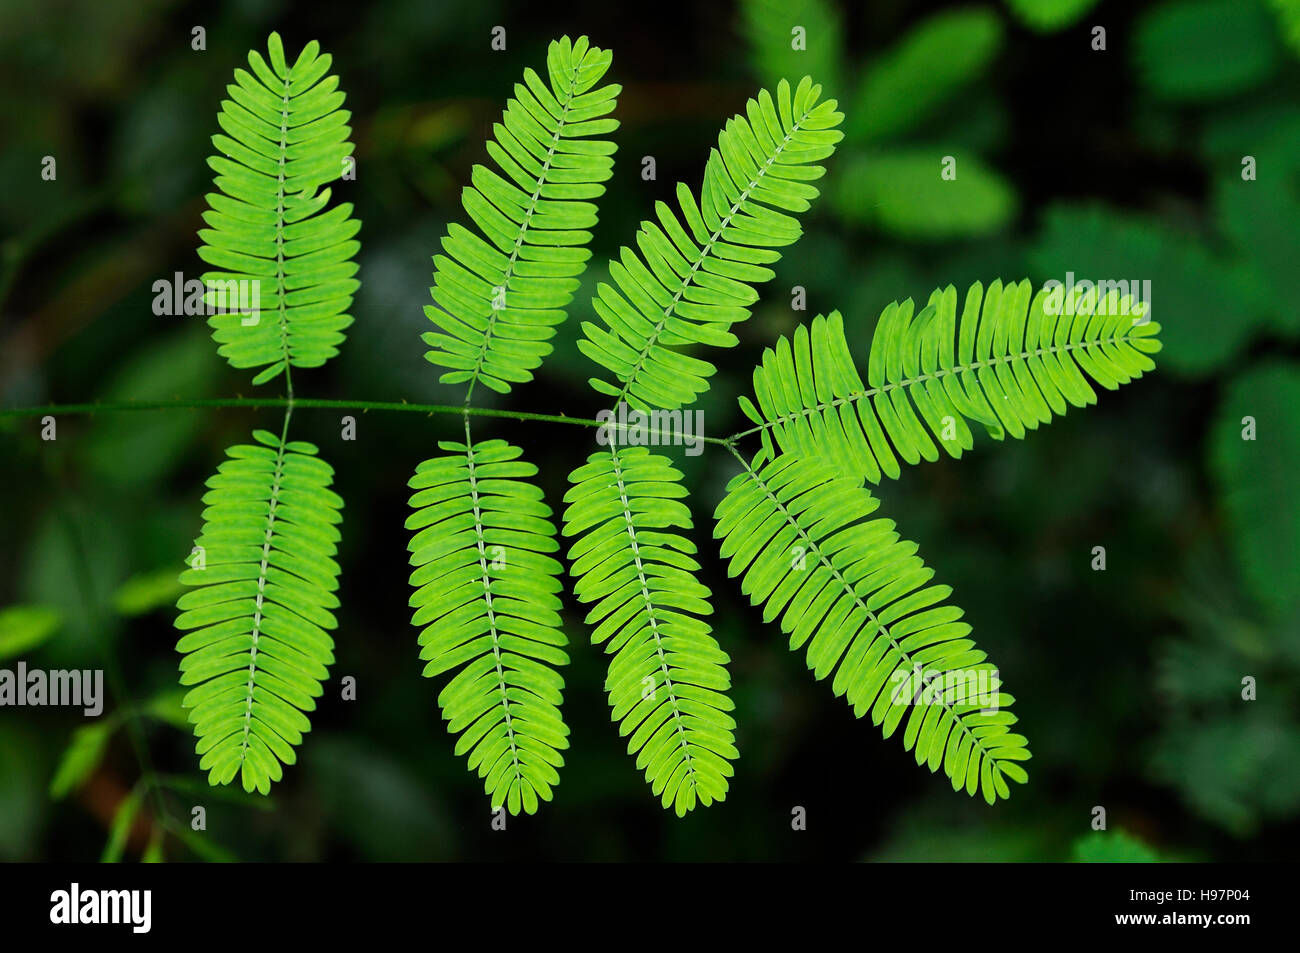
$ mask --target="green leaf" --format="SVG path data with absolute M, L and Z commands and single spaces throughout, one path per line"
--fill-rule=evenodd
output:
M 934 241 L 989 234 L 1006 227 L 1017 211 L 1016 195 L 999 173 L 984 165 L 977 157 L 933 146 L 927 149 L 910 148 L 861 157 L 844 167 L 834 190 L 834 205 L 847 222 L 876 228 L 900 238 L 918 241 Z M 955 177 L 944 179 L 945 168 L 955 169 Z
M 1202 102 L 1238 95 L 1259 85 L 1275 71 L 1279 59 L 1269 15 L 1258 0 L 1178 0 L 1162 5 L 1144 14 L 1137 24 L 1133 50 L 1135 63 L 1148 90 L 1160 99 L 1182 102 Z
M 16 657 L 30 651 L 45 642 L 54 635 L 62 621 L 62 613 L 52 607 L 37 605 L 21 605 L 0 609 L 0 660 Z
M 567 36 L 549 45 L 546 83 L 531 69 L 526 70 L 486 146 L 500 172 L 477 164 L 463 193 L 464 208 L 482 235 L 454 223 L 441 243 L 445 254 L 434 256 L 433 306 L 426 307 L 426 316 L 440 330 L 424 334 L 427 361 L 450 369 L 439 378 L 444 383 L 468 382 L 470 394 L 478 382 L 501 394 L 530 379 L 552 348 L 551 341 L 591 256 L 587 248 L 597 221 L 596 199 L 605 193 L 603 183 L 612 176 L 615 144 L 607 138 L 619 125 L 608 116 L 615 108 L 620 85 L 595 86 L 609 68 L 613 54 L 590 45 L 585 36 L 572 43 Z
M 1295 413 L 1300 404 L 1300 373 L 1294 366 L 1272 363 L 1248 370 L 1231 380 L 1214 420 L 1209 441 L 1210 467 L 1219 490 L 1221 506 L 1230 529 L 1228 540 L 1248 593 L 1275 618 L 1287 619 L 1300 608 L 1300 509 L 1293 491 L 1296 473 L 1300 471 L 1300 430 L 1295 423 Z
M 1247 278 L 1255 284 L 1258 303 L 1252 305 L 1265 311 L 1272 324 L 1280 331 L 1289 335 L 1300 333 L 1300 310 L 1294 304 L 1300 297 L 1300 270 L 1295 267 L 1296 250 L 1300 247 L 1300 192 L 1287 175 L 1285 162 L 1280 155 L 1258 151 L 1257 159 L 1265 169 L 1258 179 L 1246 182 L 1238 173 L 1219 179 L 1214 192 L 1214 211 L 1224 234 L 1234 241 Z M 1294 164 L 1296 156 L 1293 152 L 1289 159 Z
M 117 726 L 117 720 L 113 718 L 102 718 L 75 730 L 67 747 L 64 751 L 49 787 L 49 793 L 52 800 L 60 800 L 80 787 L 85 782 L 98 766 L 109 741 Z
M 1135 837 L 1122 830 L 1118 829 L 1111 831 L 1093 831 L 1078 838 L 1073 845 L 1072 860 L 1077 863 L 1157 863 L 1163 861 L 1157 852 Z
M 170 567 L 133 575 L 116 590 L 113 599 L 114 610 L 125 617 L 142 615 L 173 603 L 185 587 L 178 581 L 175 569 Z
M 161 828 L 155 828 L 151 835 L 145 850 L 141 858 L 141 863 L 165 863 L 165 856 L 163 850 L 163 834 Z
M 119 802 L 110 826 L 107 840 L 101 856 L 101 863 L 117 863 L 121 861 L 131 832 L 143 798 L 143 791 L 138 786 Z
M 1077 22 L 1085 14 L 1097 5 L 1098 0 L 1006 0 L 1008 6 L 1023 23 L 1031 29 L 1041 32 L 1056 32 Z
M 708 389 L 714 365 L 680 351 L 696 343 L 730 348 L 738 342 L 730 327 L 747 319 L 757 296 L 753 286 L 771 279 L 782 248 L 798 240 L 803 230 L 795 215 L 807 211 L 820 192 L 810 184 L 825 173 L 816 163 L 830 156 L 843 135 L 836 129 L 842 119 L 834 100 L 818 101 L 822 89 L 805 76 L 793 93 L 784 79 L 778 85 L 775 100 L 766 90 L 747 103 L 746 114 L 729 120 L 708 160 L 699 201 L 681 182 L 676 191 L 681 217 L 666 203 L 656 202 L 656 221 L 644 221 L 636 237 L 637 252 L 626 246 L 610 265 L 611 283 L 600 283 L 592 304 L 603 325 L 584 321 L 580 350 L 612 374 L 619 384 L 600 379 L 590 381 L 597 391 L 638 409 L 683 407 Z
M 875 58 L 865 73 L 851 110 L 845 133 L 853 140 L 878 141 L 895 137 L 916 127 L 964 86 L 979 78 L 997 55 L 1003 39 L 1003 27 L 995 10 L 985 7 L 971 7 L 937 13 L 913 28 L 889 52 Z
M 207 481 L 203 531 L 194 544 L 201 552 L 179 578 L 190 589 L 178 599 L 176 627 L 186 633 L 179 641 L 181 685 L 191 687 L 181 704 L 190 710 L 200 761 L 211 785 L 229 784 L 238 775 L 245 791 L 266 794 L 283 775 L 281 765 L 296 763 L 296 747 L 311 728 L 306 712 L 313 711 L 334 658 L 330 630 L 335 629 L 339 567 L 335 560 L 343 500 L 329 489 L 334 471 L 307 442 L 285 443 L 270 432 L 254 431 L 257 444 L 232 446 L 218 472 Z
M 724 666 L 728 660 L 701 617 L 711 615 L 710 591 L 697 580 L 696 546 L 674 529 L 691 530 L 692 523 L 681 474 L 666 457 L 651 454 L 641 446 L 594 453 L 570 477 L 564 534 L 578 537 L 568 553 L 578 600 L 594 604 L 584 621 L 595 626 L 591 638 L 611 655 L 605 686 L 621 736 L 629 736 L 628 748 L 665 808 L 683 816 L 698 803 L 706 806 L 724 799 L 736 756 L 729 676 Z
M 762 610 L 765 624 L 778 619 L 792 650 L 806 648 L 807 664 L 818 680 L 832 676 L 833 694 L 846 697 L 858 718 L 868 713 L 887 739 L 901 726 L 903 747 L 932 772 L 942 767 L 954 789 L 981 794 L 989 804 L 1011 795 L 1007 780 L 1024 783 L 1028 775 L 1020 763 L 1030 758 L 1025 737 L 1011 731 L 1018 718 L 1006 709 L 1014 700 L 1002 691 L 998 671 L 968 637 L 972 627 L 960 621 L 963 611 L 947 603 L 951 587 L 928 584 L 935 573 L 923 565 L 916 544 L 900 539 L 891 520 L 870 517 L 880 504 L 858 480 L 839 476 L 821 462 L 782 455 L 760 467 L 749 465 L 730 482 L 715 515 L 722 557 L 729 560 L 728 575 L 742 577 L 742 591 Z
M 208 194 L 199 256 L 214 269 L 201 276 L 208 289 L 204 301 L 225 308 L 207 319 L 220 352 L 236 368 L 260 368 L 252 383 L 264 383 L 291 367 L 317 367 L 336 354 L 352 318 L 346 313 L 359 283 L 356 279 L 359 222 L 351 217 L 351 203 L 328 207 L 332 192 L 324 186 L 344 176 L 354 150 L 337 76 L 326 76 L 333 60 L 312 40 L 291 67 L 286 63 L 278 34 L 272 33 L 268 42 L 269 61 L 256 51 L 249 52 L 250 72 L 238 68 L 218 117 L 222 132 L 212 138 L 218 153 L 209 159 L 217 192 Z M 238 308 L 222 296 L 240 292 Z M 257 309 L 252 308 L 252 289 L 257 288 Z
M 840 12 L 830 0 L 744 0 L 740 5 L 741 27 L 751 47 L 754 66 L 763 84 L 774 86 L 782 80 L 808 74 L 817 77 L 827 90 L 837 94 L 845 89 L 842 41 L 843 27 Z M 802 28 L 802 48 L 795 48 L 796 28 Z
M 1117 293 L 1066 296 L 1064 290 L 1033 293 L 1029 280 L 1005 285 L 997 279 L 986 289 L 978 282 L 967 291 L 959 313 L 957 291 L 951 286 L 933 292 L 926 307 L 917 312 L 911 299 L 889 305 L 881 315 L 871 343 L 865 385 L 854 364 L 838 311 L 797 328 L 792 340 L 782 337 L 754 373 L 754 402 L 742 401 L 742 408 L 761 436 L 765 460 L 782 452 L 824 460 L 840 473 L 877 483 L 884 477 L 898 478 L 901 463 L 939 460 L 939 449 L 956 458 L 974 445 L 968 421 L 980 423 L 993 438 L 1022 437 L 1073 407 L 1083 407 L 1097 401 L 1093 383 L 1112 390 L 1155 367 L 1150 355 L 1160 350 L 1159 325 L 1143 319 L 1144 307 Z
M 1268 0 L 1277 18 L 1279 31 L 1290 48 L 1295 55 L 1300 56 L 1300 0 Z
M 183 703 L 186 692 L 183 688 L 159 692 L 147 701 L 142 708 L 142 713 L 181 730 L 188 732 L 190 725 Z
M 423 461 L 410 481 L 412 512 L 405 526 L 414 533 L 410 542 L 413 625 L 420 627 L 419 644 L 426 678 L 456 671 L 437 698 L 450 733 L 459 734 L 455 749 L 484 780 L 493 810 L 532 814 L 553 795 L 570 733 L 561 716 L 563 677 L 554 669 L 569 662 L 559 615 L 562 565 L 550 555 L 559 549 L 550 510 L 538 488 L 526 480 L 537 468 L 519 459 L 522 451 L 498 439 L 471 444 L 466 424 L 467 443 L 442 442 L 439 447 L 450 454 Z

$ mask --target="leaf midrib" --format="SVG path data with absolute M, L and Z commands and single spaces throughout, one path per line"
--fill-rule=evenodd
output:
M 510 708 L 510 701 L 501 658 L 500 639 L 492 600 L 491 583 L 486 556 L 486 550 L 473 447 L 470 438 L 468 418 L 465 425 L 468 477 L 483 592 L 492 643 L 492 648 L 503 714 L 512 761 L 514 778 L 522 787 L 524 783 L 519 758 L 519 750 L 515 737 Z M 494 803 L 493 810 L 497 809 L 504 805 Z
M 508 293 L 507 287 L 514 274 L 519 254 L 531 223 L 541 191 L 547 182 L 547 176 L 565 125 L 567 114 L 574 99 L 579 63 L 573 67 L 565 98 L 547 154 L 537 178 L 537 185 L 530 198 L 527 209 L 499 285 L 503 296 Z M 464 404 L 469 405 L 473 391 L 481 373 L 488 353 L 499 309 L 494 306 L 490 309 L 489 319 L 470 378 Z M 494 288 L 493 303 L 496 297 Z
M 610 452 L 622 510 L 622 518 L 629 538 L 642 598 L 645 605 L 651 633 L 655 641 L 655 646 L 664 680 L 664 685 L 673 709 L 674 723 L 686 763 L 691 790 L 696 791 L 698 784 L 693 759 L 683 723 L 676 692 L 669 670 L 662 644 L 662 637 L 659 633 L 653 601 L 650 595 L 647 577 L 644 570 L 622 470 L 618 457 L 618 450 Z
M 281 119 L 280 131 L 281 135 L 278 163 L 276 242 L 277 302 L 279 333 L 285 371 L 287 395 L 292 399 L 292 388 L 288 325 L 285 298 L 285 262 L 283 249 L 285 220 L 285 157 L 287 150 L 287 128 L 290 82 L 286 76 L 283 80 Z
M 246 685 L 247 696 L 240 750 L 240 762 L 245 762 L 251 731 L 251 721 L 254 698 L 256 666 L 269 561 L 273 538 L 285 457 L 285 437 L 288 433 L 283 433 L 279 445 L 270 496 L 258 578 L 248 670 L 249 675 Z M 286 414 L 285 427 L 287 432 L 288 418 Z

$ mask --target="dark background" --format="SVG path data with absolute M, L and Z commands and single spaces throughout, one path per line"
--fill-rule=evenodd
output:
M 615 53 L 609 79 L 621 83 L 617 165 L 602 205 L 593 261 L 539 378 L 501 403 L 514 409 L 592 417 L 600 407 L 574 339 L 606 260 L 680 179 L 697 188 L 718 129 L 760 86 L 812 72 L 840 102 L 849 136 L 828 164 L 824 193 L 731 352 L 708 355 L 721 369 L 701 403 L 710 435 L 741 429 L 736 401 L 764 347 L 815 313 L 841 309 L 861 365 L 876 317 L 889 301 L 994 279 L 1149 278 L 1165 344 L 1154 373 L 1018 442 L 978 436 L 975 453 L 910 469 L 880 490 L 884 508 L 948 584 L 1011 691 L 1031 746 L 1030 783 L 993 808 L 953 791 L 816 682 L 720 567 L 708 517 L 736 465 L 716 448 L 680 460 L 692 490 L 718 640 L 730 654 L 741 756 L 727 802 L 680 820 L 661 809 L 618 739 L 601 689 L 604 662 L 571 602 L 565 715 L 573 734 L 555 801 L 493 833 L 481 784 L 455 755 L 419 663 L 407 606 L 406 479 L 459 422 L 404 413 L 359 416 L 356 442 L 340 441 L 340 411 L 296 411 L 293 436 L 318 443 L 346 500 L 338 661 L 299 758 L 268 801 L 205 786 L 187 729 L 177 727 L 173 578 L 199 529 L 202 485 L 229 446 L 280 420 L 279 410 L 189 410 L 58 417 L 58 440 L 42 442 L 37 418 L 0 418 L 0 605 L 31 607 L 0 624 L 0 664 L 107 669 L 114 686 L 101 751 L 92 732 L 76 783 L 50 784 L 83 718 L 60 709 L 0 709 L 0 860 L 139 858 L 271 859 L 1062 860 L 1120 856 L 1198 860 L 1290 859 L 1300 843 L 1300 505 L 1297 501 L 1300 299 L 1300 23 L 1253 0 L 953 3 L 754 1 L 737 4 L 339 3 L 0 3 L 0 407 L 83 401 L 279 394 L 222 362 L 201 318 L 154 316 L 152 282 L 203 270 L 195 254 L 217 109 L 233 69 L 278 29 L 291 58 L 313 37 L 331 53 L 352 113 L 359 176 L 335 189 L 363 221 L 356 320 L 339 359 L 293 376 L 299 396 L 455 403 L 421 352 L 432 257 L 498 113 L 525 66 L 541 69 L 549 39 L 584 34 Z M 522 445 L 553 507 L 593 443 L 586 429 L 483 419 L 475 429 Z M 152 778 L 165 779 L 131 820 L 121 807 Z M 941 156 L 957 156 L 959 178 L 938 192 Z M 807 25 L 808 51 L 789 51 L 790 25 Z M 208 808 L 207 833 L 188 830 L 193 804 Z M 358 701 L 338 699 L 342 675 L 358 679 Z M 791 311 L 794 285 L 807 288 L 808 313 Z M 507 51 L 488 47 L 496 24 L 507 27 Z M 1107 809 L 1108 832 L 1090 830 L 1095 806 Z M 57 180 L 40 179 L 43 156 L 57 158 Z M 639 177 L 644 155 L 656 157 L 657 181 Z M 807 831 L 790 830 L 793 807 L 807 809 Z M 1241 700 L 1244 676 L 1257 679 L 1258 700 Z M 1258 179 L 1242 181 L 1245 155 L 1257 158 Z M 1093 547 L 1106 547 L 1107 570 L 1092 571 Z M 1245 415 L 1256 418 L 1257 440 L 1240 439 Z M 191 49 L 192 27 L 206 28 L 206 50 Z M 1092 49 L 1093 25 L 1106 27 L 1106 50 Z M 1050 23 L 1034 10 L 1078 11 Z

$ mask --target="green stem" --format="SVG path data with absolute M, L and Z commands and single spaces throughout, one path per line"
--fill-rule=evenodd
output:
M 621 430 L 631 428 L 614 421 L 488 408 L 386 401 L 347 400 L 307 398 L 268 397 L 264 398 L 228 398 L 143 401 L 109 401 L 89 403 L 58 404 L 13 408 L 0 408 L 0 419 L 12 418 L 157 410 L 222 408 L 250 408 L 341 409 L 410 412 L 431 415 L 439 414 L 485 416 L 524 421 L 532 421 Z M 730 441 L 722 438 L 700 436 L 701 441 L 727 447 Z

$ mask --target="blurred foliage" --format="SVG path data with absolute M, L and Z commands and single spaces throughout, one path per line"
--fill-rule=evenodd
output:
M 743 0 L 741 7 L 760 79 L 770 84 L 781 77 L 806 72 L 823 77 L 829 94 L 854 107 L 846 111 L 845 131 L 849 145 L 860 145 L 858 161 L 846 162 L 844 149 L 839 158 L 844 168 L 832 176 L 831 198 L 846 221 L 904 239 L 930 241 L 995 232 L 1009 221 L 1016 211 L 1016 194 L 997 172 L 966 151 L 985 145 L 984 127 L 1000 120 L 987 112 L 955 124 L 943 107 L 954 106 L 961 93 L 990 69 L 1004 41 L 1004 24 L 994 7 L 970 6 L 937 12 L 912 26 L 898 39 L 867 60 L 856 80 L 848 78 L 843 36 L 833 28 L 842 18 L 830 0 L 798 0 L 793 4 L 761 0 Z M 959 156 L 954 175 L 939 177 L 943 161 Z M 794 32 L 802 28 L 807 49 L 795 50 Z
M 1269 0 L 1278 18 L 1280 28 L 1284 38 L 1296 54 L 1300 56 L 1300 0 Z
M 922 123 L 959 90 L 983 74 L 996 55 L 1003 40 L 1003 25 L 993 9 L 974 7 L 939 14 L 917 26 L 884 55 L 877 58 L 866 69 L 856 95 L 852 99 L 855 118 L 848 130 L 864 141 L 881 139 L 907 132 Z
M 1300 367 L 1272 362 L 1255 366 L 1231 379 L 1211 428 L 1209 449 L 1211 470 L 1217 483 L 1238 570 L 1252 598 L 1272 616 L 1283 621 L 1300 617 L 1300 501 L 1294 491 L 1300 468 L 1300 430 L 1294 415 L 1300 407 Z
M 1274 26 L 1262 4 L 1237 0 L 1175 0 L 1152 11 L 1142 21 L 1137 31 L 1135 55 L 1144 84 L 1154 96 L 1168 100 L 1198 102 L 1227 97 L 1246 91 L 1268 77 L 1277 66 L 1278 56 Z
M 45 606 L 22 605 L 0 609 L 0 660 L 15 658 L 33 650 L 49 639 L 57 630 L 61 618 L 58 610 Z
M 57 801 L 82 786 L 101 761 L 104 751 L 116 725 L 116 719 L 110 717 L 100 719 L 75 729 L 61 758 L 49 786 L 49 796 Z
M 124 616 L 136 616 L 165 607 L 172 608 L 183 589 L 174 567 L 170 566 L 156 570 L 135 574 L 124 582 L 114 593 L 113 604 L 116 611 Z
M 1095 832 L 1081 837 L 1075 842 L 1072 860 L 1081 863 L 1148 863 L 1159 862 L 1163 859 L 1154 851 L 1140 840 L 1122 830 L 1117 829 L 1113 831 Z
M 1053 32 L 1074 24 L 1097 4 L 1098 0 L 1006 0 L 1008 6 L 1017 17 L 1031 29 L 1043 32 Z
M 1100 859 L 1105 850 L 1169 857 L 1222 860 L 1291 859 L 1300 847 L 1300 622 L 1297 618 L 1296 410 L 1300 315 L 1300 18 L 1293 0 L 1009 0 L 1005 3 L 797 0 L 685 5 L 634 18 L 620 5 L 583 0 L 566 8 L 493 0 L 273 3 L 0 3 L 0 329 L 0 405 L 250 393 L 214 353 L 200 319 L 152 315 L 152 282 L 202 271 L 195 253 L 217 107 L 232 69 L 275 28 L 293 49 L 316 37 L 333 56 L 357 130 L 358 181 L 342 185 L 363 223 L 357 323 L 337 363 L 295 381 L 304 395 L 445 402 L 453 396 L 419 356 L 432 254 L 514 80 L 560 33 L 585 34 L 615 53 L 609 79 L 624 84 L 614 179 L 601 206 L 594 259 L 550 358 L 512 407 L 589 416 L 598 410 L 574 336 L 602 264 L 680 179 L 695 187 L 720 126 L 761 83 L 810 71 L 840 103 L 852 135 L 828 165 L 826 192 L 701 403 L 711 435 L 738 430 L 736 402 L 765 346 L 815 313 L 841 309 L 850 340 L 865 340 L 888 301 L 991 279 L 1149 279 L 1165 345 L 1153 375 L 1018 442 L 978 439 L 973 453 L 918 469 L 882 490 L 883 510 L 918 543 L 1010 683 L 1035 754 L 1030 783 L 996 809 L 963 801 L 830 698 L 710 557 L 702 559 L 715 600 L 716 637 L 731 656 L 740 758 L 727 803 L 676 821 L 652 801 L 607 716 L 599 651 L 585 644 L 580 610 L 568 604 L 573 663 L 565 673 L 573 745 L 553 804 L 498 834 L 438 720 L 407 613 L 404 482 L 455 422 L 403 414 L 358 416 L 358 440 L 342 442 L 337 413 L 303 410 L 294 419 L 330 455 L 346 505 L 338 662 L 296 769 L 269 802 L 206 788 L 179 708 L 166 573 L 190 552 L 203 482 L 222 454 L 275 412 L 183 410 L 58 417 L 58 440 L 41 441 L 39 419 L 0 419 L 0 606 L 36 608 L 36 617 L 0 615 L 2 655 L 44 667 L 106 667 L 110 723 L 60 709 L 0 709 L 0 859 L 142 859 Z M 563 496 L 565 475 L 591 450 L 589 432 L 501 422 L 495 434 L 523 446 L 552 504 Z M 700 514 L 711 510 L 734 468 L 710 452 L 679 458 Z M 1113 830 L 1089 831 L 1095 805 L 1106 806 Z M 509 30 L 505 53 L 488 49 L 496 24 Z M 338 697 L 342 675 L 357 678 L 357 701 Z M 1107 547 L 1107 571 L 1088 568 L 1096 545 Z M 43 156 L 57 158 L 57 180 L 39 178 Z M 808 811 L 807 831 L 789 829 L 794 806 Z M 1107 50 L 1092 50 L 1092 26 L 1107 28 Z M 190 829 L 193 806 L 206 807 L 206 831 Z M 640 178 L 642 156 L 656 157 L 657 179 Z M 795 286 L 806 291 L 808 312 L 791 312 Z M 791 49 L 793 25 L 805 27 L 806 50 Z M 957 158 L 957 179 L 940 178 L 947 155 Z M 194 26 L 206 28 L 206 49 L 191 48 Z M 1255 441 L 1241 440 L 1245 416 L 1256 419 Z
M 1011 217 L 1017 205 L 1014 192 L 999 175 L 981 164 L 978 159 L 961 154 L 951 156 L 957 178 L 946 182 L 938 176 L 941 160 L 935 150 L 912 149 L 858 157 L 839 172 L 837 189 L 833 194 L 843 220 L 855 224 L 877 224 L 882 230 L 904 238 L 941 239 L 960 234 L 977 234 L 995 229 Z
M 1294 606 L 1272 621 L 1263 618 L 1235 583 L 1235 574 L 1216 557 L 1202 552 L 1189 559 L 1187 586 L 1176 611 L 1191 633 L 1187 639 L 1170 639 L 1162 649 L 1157 682 L 1168 714 L 1153 748 L 1150 766 L 1153 777 L 1174 784 L 1195 813 L 1241 836 L 1257 832 L 1267 821 L 1291 817 L 1300 807 L 1300 697 L 1295 690 L 1300 681 L 1300 622 Z M 1249 553 L 1249 541 L 1238 539 L 1239 557 Z M 1281 570 L 1272 577 L 1275 586 L 1287 583 Z

